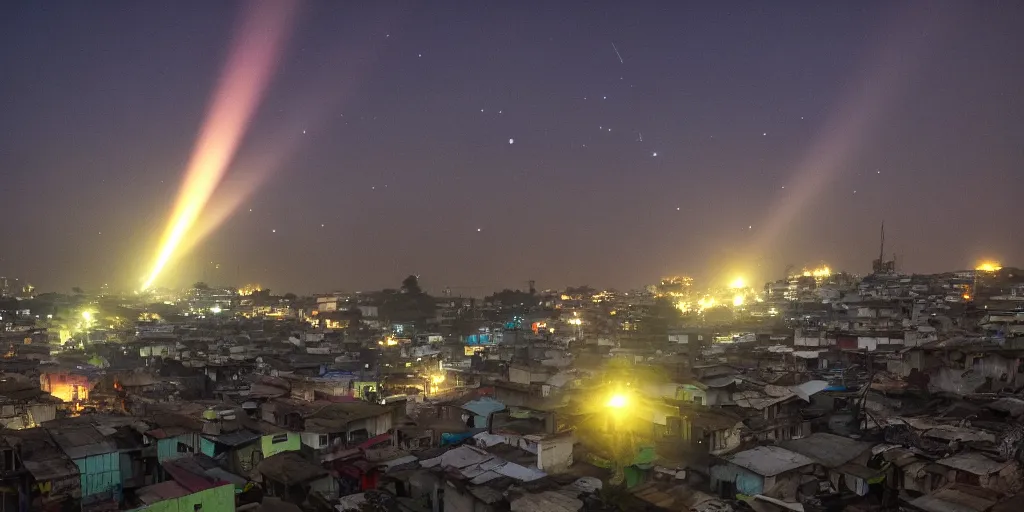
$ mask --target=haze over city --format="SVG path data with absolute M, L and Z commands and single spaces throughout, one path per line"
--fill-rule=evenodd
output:
M 226 152 L 222 178 L 187 233 L 196 241 L 177 247 L 153 285 L 175 287 L 201 280 L 225 284 L 259 282 L 275 290 L 303 292 L 384 288 L 415 272 L 427 289 L 524 287 L 529 278 L 548 288 L 584 284 L 630 288 L 681 272 L 711 283 L 739 273 L 761 282 L 782 277 L 785 267 L 827 263 L 837 269 L 866 274 L 878 252 L 879 225 L 887 225 L 887 258 L 895 253 L 905 273 L 973 268 L 981 260 L 1020 263 L 1024 247 L 1014 234 L 1021 215 L 1024 63 L 1024 8 L 1019 3 L 881 2 L 767 5 L 755 2 L 724 4 L 535 3 L 497 6 L 471 2 L 354 4 L 337 2 L 192 2 L 10 3 L 0 17 L 0 168 L 3 174 L 0 274 L 21 276 L 41 289 L 99 288 L 137 289 L 150 274 L 202 135 L 232 68 L 246 81 L 259 74 L 265 90 L 252 92 L 251 115 L 239 122 L 238 148 Z M 226 109 L 241 108 L 238 90 L 227 92 Z
M 744 512 L 1020 512 L 1024 499 L 1024 242 L 1024 1 L 611 1 L 73 0 L 5 0 L 0 8 L 0 512 Z

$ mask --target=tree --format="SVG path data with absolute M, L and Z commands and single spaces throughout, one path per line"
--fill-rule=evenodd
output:
M 82 295 L 84 294 L 83 289 L 77 286 L 71 288 L 72 292 L 76 295 Z
M 404 293 L 411 295 L 419 295 L 423 293 L 418 282 L 418 277 L 415 275 L 410 275 L 402 281 L 402 286 L 401 288 Z
M 282 298 L 287 301 L 295 301 L 297 298 L 296 294 L 292 293 L 285 293 Z
M 197 282 L 193 284 L 193 288 L 197 290 L 207 290 L 209 289 L 209 285 L 207 283 L 203 282 Z

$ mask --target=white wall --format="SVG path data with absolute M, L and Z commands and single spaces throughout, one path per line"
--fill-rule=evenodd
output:
M 574 436 L 571 432 L 560 436 L 547 438 L 541 441 L 538 446 L 538 457 L 537 461 L 538 469 L 550 473 L 556 473 L 566 470 L 573 462 L 573 454 Z

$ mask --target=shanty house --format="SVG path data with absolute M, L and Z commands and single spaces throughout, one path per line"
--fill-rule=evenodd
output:
M 795 479 L 800 480 L 802 475 L 812 473 L 814 461 L 805 456 L 777 446 L 761 446 L 724 457 L 721 463 L 711 465 L 711 487 L 721 496 L 730 498 L 739 493 L 751 496 L 761 494 L 788 480 Z
M 100 503 L 120 503 L 122 499 L 122 477 L 120 467 L 120 452 L 115 442 L 101 433 L 96 427 L 90 424 L 65 422 L 60 420 L 48 423 L 45 427 L 56 443 L 79 468 L 81 483 L 81 497 L 83 507 Z

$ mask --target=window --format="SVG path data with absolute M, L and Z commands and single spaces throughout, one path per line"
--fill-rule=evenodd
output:
M 324 434 L 320 434 L 322 435 L 319 435 L 318 447 L 325 447 L 329 445 L 328 435 Z
M 703 405 L 703 397 L 698 396 L 694 396 L 693 398 L 693 402 L 698 405 Z

